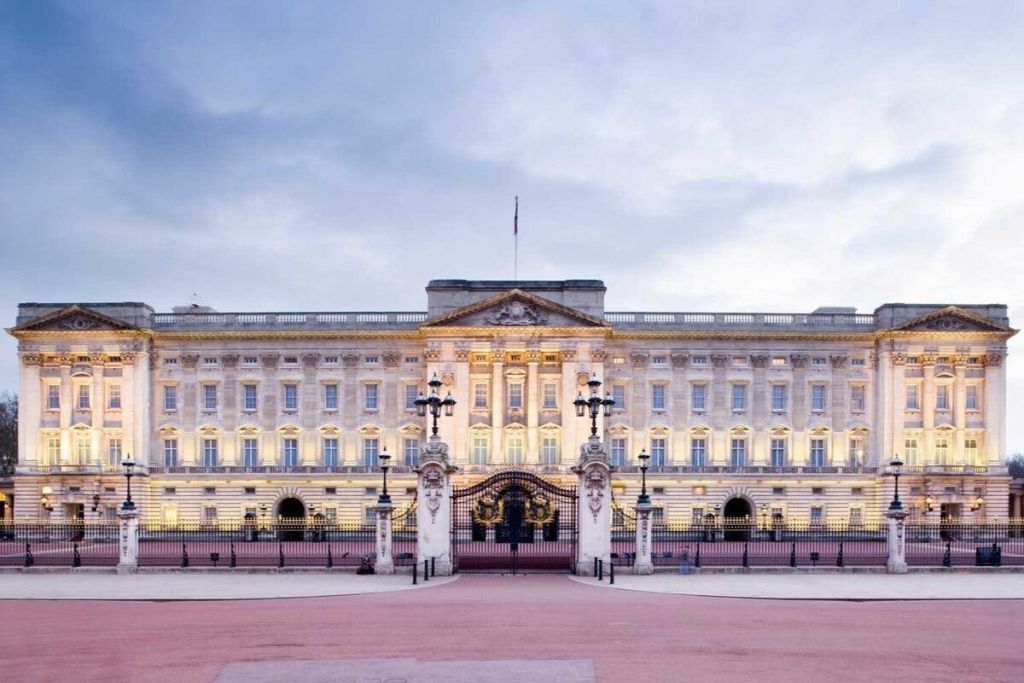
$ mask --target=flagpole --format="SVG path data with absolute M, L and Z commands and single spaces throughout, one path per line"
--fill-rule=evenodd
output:
M 515 196 L 514 230 L 514 280 L 518 281 L 518 196 Z

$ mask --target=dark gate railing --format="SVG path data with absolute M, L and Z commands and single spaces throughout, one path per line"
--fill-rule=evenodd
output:
M 577 493 L 575 487 L 563 488 L 530 472 L 508 469 L 478 483 L 454 489 L 452 497 L 452 553 L 456 571 L 467 573 L 506 573 L 573 572 L 575 567 L 577 546 Z
M 18 566 L 27 567 L 58 566 L 68 567 L 89 566 L 113 566 L 119 563 L 119 529 L 118 520 L 19 521 L 0 520 L 0 566 Z

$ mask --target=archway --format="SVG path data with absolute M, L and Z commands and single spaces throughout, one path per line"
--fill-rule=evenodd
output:
M 724 538 L 728 541 L 745 541 L 749 539 L 751 529 L 754 522 L 753 506 L 746 498 L 734 497 L 727 501 L 723 510 Z
M 302 501 L 294 497 L 287 497 L 278 502 L 277 509 L 277 516 L 279 521 L 278 538 L 282 541 L 303 541 L 304 529 L 304 520 L 306 513 L 305 506 Z

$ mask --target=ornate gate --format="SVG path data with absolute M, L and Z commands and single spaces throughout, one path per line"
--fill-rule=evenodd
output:
M 452 490 L 452 552 L 455 571 L 467 573 L 499 573 L 572 572 L 576 564 L 577 541 L 577 493 L 575 487 L 562 488 L 530 472 L 511 470 L 500 472 L 481 482 Z

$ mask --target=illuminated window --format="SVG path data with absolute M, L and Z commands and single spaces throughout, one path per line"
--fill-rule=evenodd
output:
M 863 466 L 865 461 L 865 440 L 860 438 L 855 438 L 849 440 L 849 457 L 848 462 L 851 467 Z
M 76 446 L 77 464 L 82 465 L 89 463 L 91 455 L 91 437 L 87 436 L 79 436 L 76 440 Z
M 108 465 L 120 465 L 122 458 L 122 440 L 119 438 L 110 438 L 108 441 Z
M 785 366 L 786 364 L 786 358 L 781 356 L 776 356 L 771 358 L 771 365 L 776 367 Z
M 978 443 L 976 438 L 967 438 L 965 441 L 965 463 L 971 465 L 978 465 L 980 464 L 978 456 Z
M 916 465 L 918 458 L 918 442 L 916 438 L 907 438 L 905 441 L 905 451 L 904 456 L 906 465 Z
M 935 456 L 937 464 L 941 465 L 945 465 L 949 464 L 949 442 L 947 438 L 936 438 L 935 443 Z
M 55 435 L 47 437 L 47 442 L 48 464 L 53 465 L 59 464 L 60 460 L 61 440 L 60 435 Z

